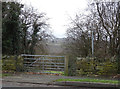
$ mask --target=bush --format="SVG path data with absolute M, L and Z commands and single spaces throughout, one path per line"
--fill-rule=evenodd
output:
M 98 75 L 103 76 L 107 76 L 116 75 L 117 73 L 117 62 L 113 61 L 111 63 L 111 59 L 105 59 L 105 61 L 99 62 L 99 60 L 95 59 L 89 59 L 85 58 L 85 59 L 78 60 L 76 61 L 77 67 L 77 72 L 76 70 L 77 74 L 78 75 L 82 75 L 91 76 L 96 75 L 100 76 Z
M 23 58 L 21 56 L 15 57 L 17 56 L 3 56 L 2 59 L 2 70 L 9 71 L 15 71 L 19 72 L 24 71 L 23 62 Z
M 99 75 L 103 75 L 104 76 L 108 75 L 109 76 L 118 74 L 117 73 L 117 64 L 115 63 L 113 63 L 109 61 L 106 62 L 102 65 L 104 66 L 99 66 L 99 71 L 96 73 Z

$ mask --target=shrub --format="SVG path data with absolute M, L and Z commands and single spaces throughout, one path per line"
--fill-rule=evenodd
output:
M 96 73 L 99 75 L 104 75 L 104 76 L 108 75 L 108 76 L 117 74 L 117 64 L 115 62 L 113 63 L 109 61 L 106 62 L 102 64 L 104 65 L 102 66 L 97 67 L 99 68 L 99 71 Z
M 24 71 L 23 62 L 23 58 L 21 56 L 15 57 L 17 56 L 3 56 L 2 59 L 2 70 L 11 71 L 18 71 L 19 72 Z
M 77 67 L 77 72 L 76 70 L 78 76 L 79 75 L 84 75 L 89 76 L 94 75 L 107 76 L 116 75 L 117 73 L 117 62 L 116 61 L 112 61 L 111 63 L 111 59 L 103 59 L 106 61 L 99 62 L 99 60 L 95 59 L 91 59 L 83 58 L 85 59 L 78 60 L 76 61 Z

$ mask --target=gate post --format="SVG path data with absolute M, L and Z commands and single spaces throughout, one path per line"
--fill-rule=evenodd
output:
M 68 63 L 69 57 L 67 56 L 65 56 L 65 67 L 64 72 L 65 76 L 68 76 Z

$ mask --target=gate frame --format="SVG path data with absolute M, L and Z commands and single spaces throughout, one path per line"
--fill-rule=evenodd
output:
M 57 57 L 64 57 L 64 75 L 67 76 L 68 76 L 68 63 L 69 59 L 68 54 L 67 56 L 55 56 Z M 21 54 L 21 55 L 24 60 L 24 56 L 54 56 L 56 55 L 37 55 L 25 54 Z
M 68 55 L 66 56 L 65 57 L 65 64 L 64 75 L 67 76 L 68 76 L 68 63 L 69 59 Z

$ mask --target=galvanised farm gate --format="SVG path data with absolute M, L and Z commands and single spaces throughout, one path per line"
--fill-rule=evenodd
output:
M 65 56 L 59 56 L 45 55 L 36 55 L 22 54 L 22 56 L 24 60 L 24 66 L 26 69 L 26 71 L 31 72 L 47 73 L 51 73 L 51 71 L 57 71 L 53 73 L 65 73 L 63 74 L 68 75 L 68 58 Z

